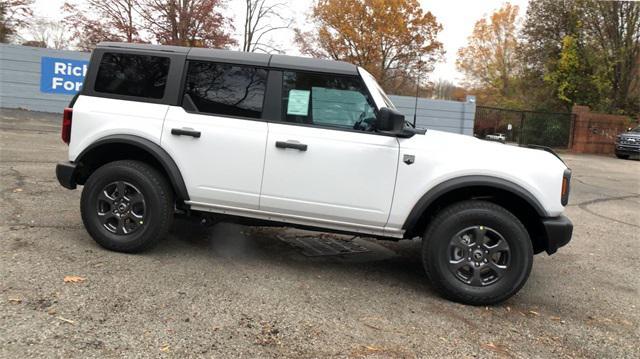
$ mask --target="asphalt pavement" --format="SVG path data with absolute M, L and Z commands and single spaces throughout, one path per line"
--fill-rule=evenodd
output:
M 498 306 L 474 307 L 453 303 L 439 297 L 426 279 L 419 258 L 420 240 L 392 242 L 275 228 L 256 228 L 224 223 L 209 227 L 183 219 L 176 220 L 169 236 L 151 251 L 131 256 L 101 249 L 83 229 L 79 211 L 80 190 L 70 191 L 61 187 L 55 178 L 55 163 L 65 159 L 67 147 L 59 139 L 60 116 L 13 110 L 2 110 L 0 121 L 0 358 L 50 357 L 314 357 L 397 358 L 436 357 L 474 358 L 479 357 L 535 357 L 640 358 L 640 162 L 601 156 L 567 154 L 561 155 L 573 170 L 572 193 L 566 213 L 575 224 L 573 240 L 555 255 L 536 255 L 530 280 L 518 294 Z M 308 244 L 311 237 L 325 242 L 348 241 L 350 254 L 316 256 Z

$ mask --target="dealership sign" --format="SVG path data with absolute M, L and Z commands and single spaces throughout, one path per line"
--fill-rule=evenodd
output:
M 73 95 L 80 91 L 87 71 L 89 61 L 69 59 L 46 57 L 41 57 L 41 69 L 40 88 L 41 92 L 61 94 L 68 94 Z

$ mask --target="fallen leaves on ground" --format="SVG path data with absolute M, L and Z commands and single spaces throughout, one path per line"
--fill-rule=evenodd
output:
M 8 298 L 8 301 L 12 303 L 20 304 L 22 301 L 22 299 L 18 298 Z
M 562 318 L 558 316 L 552 316 L 549 318 L 553 321 L 560 322 L 561 324 L 565 324 L 567 322 L 564 320 L 562 320 Z
M 86 278 L 78 276 L 65 276 L 64 279 L 64 283 L 78 283 L 83 282 L 87 279 Z
M 170 350 L 170 346 L 168 345 L 166 345 L 161 348 L 160 349 L 161 352 L 168 352 Z
M 56 318 L 66 323 L 71 324 L 75 324 L 75 321 L 59 316 Z
M 382 318 L 376 317 L 362 317 L 364 318 L 360 318 L 360 320 L 363 324 L 364 325 L 370 328 L 377 330 L 382 330 L 382 329 L 385 325 L 384 326 L 384 321 Z
M 280 330 L 276 327 L 276 323 L 260 322 L 261 328 L 260 334 L 256 335 L 256 344 L 263 346 L 277 345 L 281 345 L 281 335 Z
M 350 357 L 357 358 L 379 357 L 384 358 L 415 358 L 416 355 L 403 349 L 388 348 L 380 346 L 372 345 L 363 345 L 353 350 L 348 356 Z
M 13 193 L 18 193 L 23 191 L 23 189 L 21 188 L 17 188 L 13 190 Z
M 366 323 L 362 323 L 366 326 L 373 329 L 377 330 L 381 330 L 382 329 L 378 327 L 371 324 Z
M 491 342 L 480 345 L 482 348 L 488 350 L 498 353 L 506 355 L 510 354 L 506 346 L 500 344 L 496 344 L 492 342 Z

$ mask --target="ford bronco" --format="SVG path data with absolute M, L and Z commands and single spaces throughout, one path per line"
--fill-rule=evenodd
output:
M 571 240 L 572 224 L 562 213 L 568 200 L 571 172 L 562 160 L 550 151 L 507 146 L 457 134 L 411 128 L 370 73 L 357 66 L 342 62 L 286 56 L 197 48 L 101 42 L 93 52 L 83 87 L 63 114 L 62 138 L 69 146 L 68 161 L 57 164 L 56 173 L 61 186 L 71 189 L 83 184 L 80 207 L 84 227 L 95 241 L 109 250 L 138 253 L 164 238 L 176 213 L 236 220 L 246 224 L 289 226 L 395 240 L 421 237 L 423 266 L 433 285 L 446 297 L 466 304 L 483 305 L 503 301 L 517 292 L 529 278 L 534 253 L 553 253 Z

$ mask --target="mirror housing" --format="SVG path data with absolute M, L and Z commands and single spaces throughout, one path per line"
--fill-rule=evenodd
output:
M 378 115 L 376 119 L 376 130 L 382 132 L 397 133 L 401 133 L 404 127 L 405 123 L 405 118 L 403 114 L 398 111 L 394 109 L 384 107 L 379 110 Z

